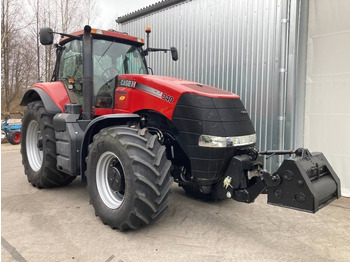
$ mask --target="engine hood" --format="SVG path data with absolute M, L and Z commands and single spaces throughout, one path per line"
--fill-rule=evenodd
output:
M 173 93 L 177 93 L 180 97 L 181 94 L 190 93 L 208 97 L 219 98 L 224 98 L 239 99 L 239 96 L 230 92 L 201 83 L 190 81 L 174 78 L 161 76 L 151 75 L 143 75 L 129 74 L 127 75 L 121 75 L 118 77 L 119 83 L 125 80 L 135 81 L 137 85 L 142 85 L 150 87 L 163 92 L 168 92 L 171 90 L 172 95 L 176 95 Z
M 115 113 L 138 113 L 142 111 L 149 110 L 157 112 L 165 116 L 171 120 L 175 109 L 184 98 L 189 96 L 194 98 L 187 101 L 191 106 L 208 107 L 208 109 L 224 106 L 228 103 L 236 102 L 241 103 L 239 96 L 230 92 L 204 84 L 169 77 L 150 75 L 127 74 L 123 75 L 119 75 L 117 85 L 115 96 Z M 214 106 L 212 103 L 216 103 L 216 101 L 221 100 L 220 105 L 218 104 Z

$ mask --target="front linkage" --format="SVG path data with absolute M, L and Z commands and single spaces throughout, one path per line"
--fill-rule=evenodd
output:
M 340 187 L 340 181 L 329 163 L 322 153 L 311 153 L 306 149 L 300 148 L 294 151 L 277 150 L 258 152 L 253 149 L 242 150 L 239 155 L 233 157 L 225 174 L 217 185 L 216 189 L 218 198 L 231 198 L 238 201 L 248 203 L 253 202 L 260 193 L 268 193 L 268 203 L 271 204 L 315 213 L 321 208 L 341 196 Z M 262 169 L 262 164 L 256 160 L 259 155 L 266 155 L 270 156 L 279 155 L 292 155 L 296 156 L 284 160 L 276 172 L 272 174 Z

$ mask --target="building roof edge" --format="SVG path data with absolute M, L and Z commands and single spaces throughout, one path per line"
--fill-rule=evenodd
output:
M 164 0 L 159 2 L 143 8 L 135 11 L 133 12 L 120 17 L 119 16 L 116 20 L 117 23 L 120 24 L 127 22 L 145 15 L 161 10 L 176 4 L 187 1 L 189 0 Z

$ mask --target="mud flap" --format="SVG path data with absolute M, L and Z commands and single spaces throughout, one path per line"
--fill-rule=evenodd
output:
M 300 152 L 296 152 L 296 157 L 284 160 L 282 164 L 277 171 L 269 178 L 274 180 L 264 182 L 271 185 L 267 187 L 268 195 L 268 203 L 274 205 L 286 207 L 314 213 L 334 200 L 341 196 L 340 187 L 340 181 L 331 166 L 322 153 L 311 153 L 307 150 Z

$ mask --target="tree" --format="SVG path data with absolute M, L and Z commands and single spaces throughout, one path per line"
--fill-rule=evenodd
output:
M 30 60 L 29 53 L 27 49 L 29 46 L 24 44 L 21 31 L 26 26 L 21 14 L 16 11 L 19 2 L 16 0 L 1 0 L 1 57 L 2 65 L 1 69 L 2 79 L 1 78 L 2 94 L 3 100 L 5 104 L 5 110 L 10 112 L 10 105 L 26 86 L 29 79 L 31 69 L 28 68 L 28 64 Z
M 43 81 L 50 81 L 55 61 L 55 48 L 52 46 L 41 46 L 39 40 L 39 32 L 41 27 L 51 27 L 57 32 L 67 33 L 81 29 L 86 24 L 91 24 L 95 16 L 95 10 L 96 0 L 29 0 L 26 2 L 19 0 L 1 0 L 1 60 L 2 64 L 1 71 L 1 85 L 2 103 L 5 110 L 10 111 L 12 105 L 16 109 L 25 89 L 28 89 L 33 83 Z M 18 12 L 26 4 L 31 12 L 25 13 Z
M 66 33 L 80 29 L 86 24 L 83 23 L 89 24 L 93 21 L 96 15 L 95 11 L 96 1 L 94 0 L 85 0 L 81 1 L 77 0 L 60 0 L 57 12 L 60 13 L 61 19 L 61 32 Z

